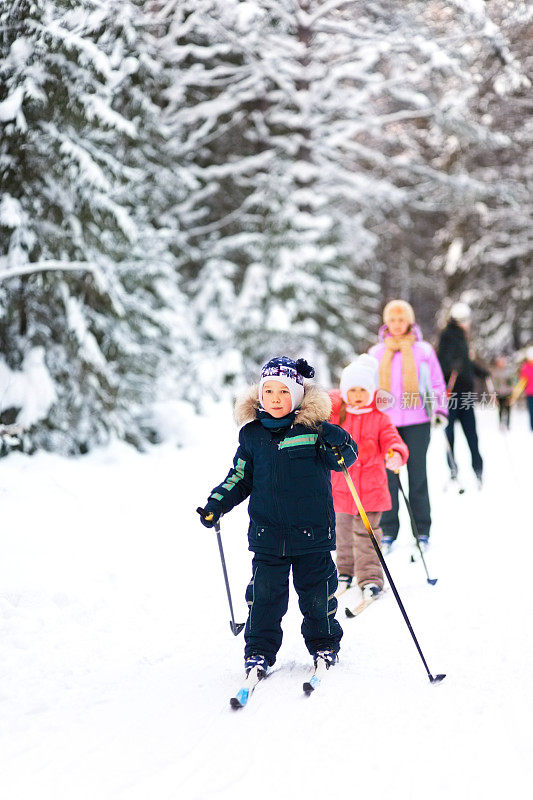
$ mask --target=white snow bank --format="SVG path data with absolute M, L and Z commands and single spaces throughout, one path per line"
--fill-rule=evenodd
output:
M 204 423 L 201 417 L 197 415 L 192 404 L 182 401 L 166 400 L 154 403 L 143 419 L 144 424 L 155 430 L 161 442 L 176 445 L 190 446 L 199 442 L 201 434 L 201 428 Z
M 199 524 L 195 510 L 227 472 L 238 441 L 229 404 L 201 421 L 197 443 L 186 448 L 154 447 L 146 456 L 118 443 L 73 460 L 43 453 L 31 457 L 15 453 L 0 461 L 0 625 L 0 788 L 8 800 L 247 800 L 251 797 L 310 798 L 347 793 L 354 797 L 405 800 L 495 800 L 526 797 L 532 779 L 530 729 L 532 711 L 533 603 L 528 570 L 533 553 L 528 506 L 531 440 L 526 413 L 513 409 L 509 436 L 499 432 L 496 410 L 479 412 L 480 447 L 486 464 L 486 486 L 478 492 L 461 431 L 456 434 L 456 454 L 466 493 L 445 490 L 446 467 L 443 433 L 435 430 L 429 449 L 429 475 L 433 517 L 433 541 L 425 559 L 436 586 L 428 586 L 421 563 L 411 564 L 412 538 L 404 509 L 397 548 L 386 558 L 431 671 L 448 673 L 442 684 L 431 686 L 391 591 L 356 619 L 346 620 L 342 602 L 338 615 L 344 630 L 340 662 L 312 698 L 304 698 L 301 687 L 311 668 L 300 630 L 301 618 L 293 588 L 278 663 L 242 712 L 231 712 L 228 701 L 241 680 L 243 637 L 233 637 L 216 538 Z M 237 622 L 247 618 L 244 591 L 251 574 L 251 553 L 247 552 L 245 502 L 222 519 L 222 535 Z

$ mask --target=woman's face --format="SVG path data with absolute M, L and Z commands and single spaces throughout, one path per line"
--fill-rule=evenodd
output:
M 408 330 L 410 323 L 402 311 L 392 311 L 387 320 L 386 324 L 389 331 L 392 336 L 403 336 Z

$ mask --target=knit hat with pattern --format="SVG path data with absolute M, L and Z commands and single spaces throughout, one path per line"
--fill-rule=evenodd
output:
M 261 371 L 258 394 L 259 402 L 262 403 L 262 397 L 263 385 L 267 382 L 273 380 L 278 381 L 286 386 L 290 391 L 292 403 L 291 412 L 300 406 L 304 395 L 304 378 L 312 378 L 315 373 L 314 369 L 303 359 L 299 359 L 295 361 L 285 356 L 281 356 L 272 359 L 264 365 Z

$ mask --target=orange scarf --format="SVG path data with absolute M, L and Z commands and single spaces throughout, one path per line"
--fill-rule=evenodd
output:
M 418 407 L 420 399 L 416 364 L 413 352 L 413 346 L 416 339 L 415 334 L 407 334 L 400 337 L 389 336 L 384 340 L 385 346 L 384 354 L 379 367 L 379 387 L 391 392 L 391 374 L 392 360 L 395 353 L 400 351 L 402 360 L 402 389 L 404 404 L 406 408 L 414 408 Z

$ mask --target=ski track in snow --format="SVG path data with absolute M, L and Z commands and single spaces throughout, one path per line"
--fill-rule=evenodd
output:
M 119 444 L 78 459 L 14 454 L 0 461 L 0 495 L 2 510 L 0 581 L 0 793 L 7 800 L 145 800 L 247 799 L 251 794 L 283 798 L 330 793 L 405 800 L 526 797 L 532 777 L 529 722 L 533 708 L 530 672 L 533 653 L 529 569 L 533 554 L 531 514 L 531 435 L 524 411 L 514 411 L 510 435 L 499 433 L 494 409 L 477 412 L 487 478 L 482 491 L 477 491 L 462 433 L 457 431 L 457 458 L 466 491 L 462 497 L 446 484 L 444 434 L 434 430 L 429 455 L 434 540 L 425 560 L 437 586 L 427 584 L 422 564 L 410 562 L 412 539 L 405 509 L 398 544 L 386 559 L 432 674 L 447 673 L 443 684 L 431 685 L 391 591 L 356 619 L 345 619 L 346 596 L 339 599 L 339 618 L 344 629 L 340 662 L 309 699 L 301 691 L 312 664 L 300 634 L 300 615 L 292 586 L 283 645 L 271 675 L 260 683 L 244 711 L 230 711 L 229 700 L 241 683 L 243 636 L 233 636 L 215 535 L 201 526 L 194 511 L 229 469 L 238 438 L 225 406 L 204 423 L 195 443 L 181 450 L 163 445 L 142 456 Z M 246 620 L 245 590 L 252 556 L 247 550 L 245 503 L 222 520 L 222 534 L 237 622 Z

